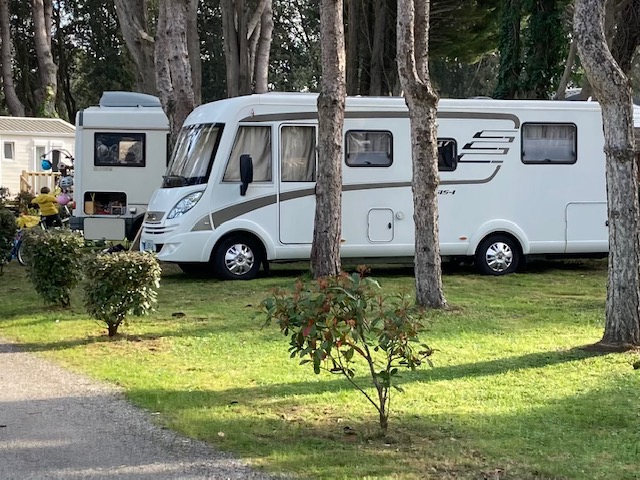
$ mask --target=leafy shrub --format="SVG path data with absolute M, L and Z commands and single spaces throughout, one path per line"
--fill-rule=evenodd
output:
M 34 194 L 28 191 L 22 191 L 15 196 L 14 202 L 17 207 L 19 213 L 31 214 L 36 213 L 37 209 L 31 206 L 31 201 L 35 198 Z
M 89 315 L 105 323 L 108 328 L 108 336 L 116 335 L 118 328 L 126 319 L 128 315 L 142 316 L 150 312 L 155 304 L 160 281 L 161 269 L 155 255 L 150 253 L 121 251 L 121 252 L 100 254 L 92 258 L 85 264 L 84 271 L 85 280 L 84 284 L 85 306 Z
M 261 303 L 267 325 L 273 320 L 277 321 L 282 333 L 290 336 L 290 358 L 301 357 L 301 364 L 311 363 L 316 374 L 323 370 L 342 375 L 377 409 L 382 434 L 387 432 L 391 389 L 402 390 L 392 382 L 397 378 L 399 367 L 415 369 L 432 354 L 432 350 L 426 345 L 418 343 L 418 336 L 424 326 L 423 311 L 409 295 L 397 295 L 384 297 L 379 294 L 380 287 L 376 280 L 365 277 L 366 269 L 360 266 L 358 273 L 324 278 L 309 282 L 298 280 L 292 292 L 279 290 Z M 364 360 L 376 391 L 375 398 L 355 381 L 355 366 L 357 358 Z
M 0 208 L 4 208 L 6 204 L 10 194 L 8 188 L 6 187 L 0 187 Z
M 0 207 L 0 274 L 2 274 L 2 269 L 4 265 L 9 258 L 13 246 L 13 242 L 16 234 L 17 227 L 15 215 L 8 209 Z
M 82 262 L 82 249 L 84 242 L 82 235 L 78 232 L 67 230 L 44 230 L 37 228 L 33 228 L 26 231 L 23 240 L 23 253 L 27 260 L 27 268 L 28 276 L 35 289 L 46 303 L 57 304 L 66 307 L 70 306 L 70 296 L 71 292 L 79 282 Z

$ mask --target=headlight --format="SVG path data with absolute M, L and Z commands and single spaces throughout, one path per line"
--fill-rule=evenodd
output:
M 194 207 L 202 196 L 204 192 L 200 191 L 189 194 L 181 199 L 172 209 L 169 213 L 167 219 L 172 219 L 180 216 L 187 212 Z

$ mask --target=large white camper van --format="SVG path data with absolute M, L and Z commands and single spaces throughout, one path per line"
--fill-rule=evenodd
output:
M 512 273 L 527 255 L 590 256 L 608 252 L 607 211 L 601 113 L 596 102 L 526 101 L 479 99 L 454 100 L 442 99 L 438 106 L 438 126 L 440 185 L 438 189 L 440 249 L 443 257 L 474 260 L 481 273 L 497 275 Z M 176 262 L 186 273 L 207 267 L 225 279 L 252 279 L 264 263 L 309 258 L 313 233 L 318 130 L 317 95 L 269 93 L 222 100 L 198 107 L 185 121 L 162 186 L 152 196 L 142 229 L 141 249 L 155 251 L 161 261 Z M 414 252 L 411 145 L 408 113 L 404 98 L 348 97 L 345 111 L 342 208 L 342 258 L 370 259 L 412 257 Z
M 104 92 L 98 105 L 79 111 L 76 117 L 76 135 L 74 171 L 74 194 L 75 206 L 70 222 L 72 228 L 82 230 L 86 239 L 98 240 L 102 239 L 113 240 L 133 239 L 138 231 L 152 193 L 162 182 L 162 176 L 167 168 L 169 123 L 157 97 L 133 92 Z

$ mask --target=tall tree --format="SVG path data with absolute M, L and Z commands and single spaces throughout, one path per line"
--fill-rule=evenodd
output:
M 269 55 L 272 38 L 273 23 L 272 0 L 256 0 L 255 5 L 249 0 L 221 0 L 226 65 L 227 93 L 229 97 L 254 93 L 263 93 L 267 91 Z
M 171 145 L 175 144 L 175 139 L 187 116 L 196 107 L 196 97 L 189 54 L 188 35 L 189 15 L 196 13 L 190 9 L 192 0 L 160 0 L 158 17 L 157 34 L 155 45 L 156 79 L 159 97 L 169 120 L 171 135 Z
M 13 68 L 14 60 L 10 21 L 9 0 L 0 0 L 0 23 L 1 43 L 0 60 L 2 63 L 2 80 L 4 96 L 9 112 L 13 116 L 25 116 L 25 111 L 24 106 L 18 97 L 16 91 L 13 78 Z
M 416 302 L 421 305 L 440 309 L 446 305 L 442 287 L 438 221 L 437 188 L 439 183 L 437 145 L 436 118 L 438 97 L 430 81 L 428 60 L 429 36 L 429 14 L 430 2 L 426 0 L 399 0 L 397 20 L 397 54 L 399 75 L 410 116 L 413 173 L 412 182 L 415 231 L 415 261 Z
M 32 8 L 35 48 L 38 64 L 40 80 L 40 84 L 36 94 L 36 98 L 39 108 L 38 112 L 40 116 L 49 117 L 57 117 L 56 103 L 57 91 L 57 66 L 54 61 L 52 51 L 52 0 L 32 0 Z
M 321 20 L 321 44 L 322 72 L 321 89 L 318 100 L 319 134 L 318 165 L 318 175 L 316 187 L 316 203 L 313 239 L 311 254 L 311 269 L 315 278 L 337 275 L 341 270 L 340 252 L 341 238 L 341 199 L 342 179 L 343 133 L 346 90 L 346 65 L 343 18 L 343 0 L 321 0 L 320 14 Z
M 136 66 L 136 75 L 137 91 L 154 95 L 157 94 L 154 53 L 155 49 L 152 24 L 149 19 L 149 7 L 146 0 L 114 0 L 118 18 L 126 44 Z
M 605 0 L 575 0 L 574 27 L 580 57 L 588 78 L 601 107 L 605 142 L 607 192 L 609 227 L 609 258 L 605 329 L 601 344 L 605 346 L 627 347 L 640 345 L 640 229 L 640 212 L 638 190 L 638 167 L 635 152 L 632 93 L 629 80 L 614 59 L 607 45 L 605 34 Z

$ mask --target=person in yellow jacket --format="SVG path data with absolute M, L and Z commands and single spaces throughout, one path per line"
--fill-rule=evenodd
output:
M 41 193 L 30 202 L 39 206 L 41 215 L 44 219 L 46 228 L 57 227 L 61 227 L 62 225 L 61 219 L 58 208 L 58 204 L 55 196 L 50 193 L 50 189 L 47 187 L 42 187 Z

